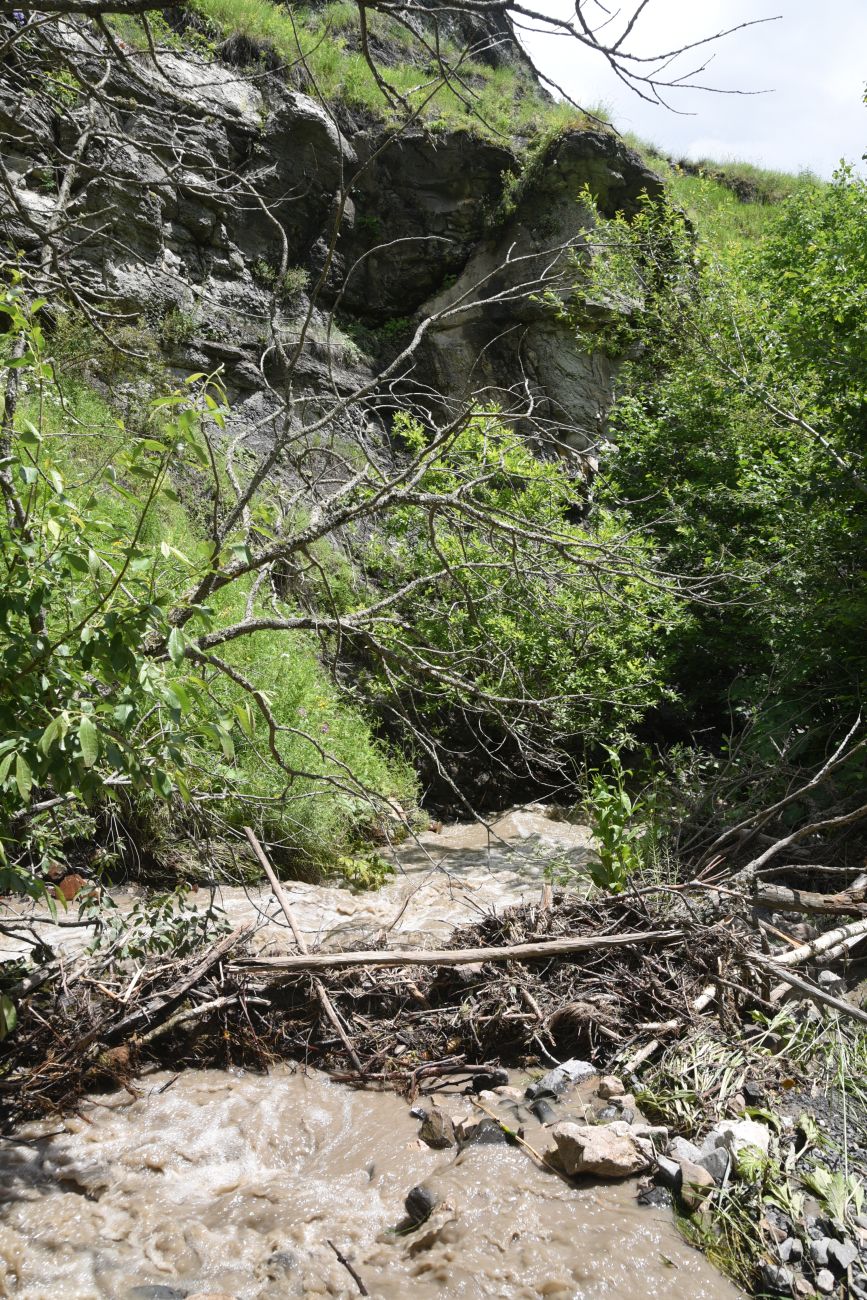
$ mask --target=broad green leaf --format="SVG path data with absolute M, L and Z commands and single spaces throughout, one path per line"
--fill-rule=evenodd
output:
M 79 741 L 85 766 L 89 768 L 93 767 L 97 760 L 99 751 L 99 735 L 98 730 L 93 721 L 88 715 L 83 715 L 78 730 Z
M 251 740 L 254 738 L 255 726 L 255 722 L 254 715 L 249 703 L 238 703 L 234 705 L 234 710 L 243 733 Z
M 168 653 L 172 663 L 178 666 L 184 662 L 184 654 L 187 643 L 183 633 L 179 628 L 173 628 L 168 637 L 167 646 Z
M 15 774 L 15 780 L 22 801 L 28 802 L 33 785 L 33 773 L 24 756 L 19 753 L 16 755 Z
M 39 750 L 47 756 L 51 748 L 63 739 L 68 728 L 68 723 L 63 714 L 59 714 L 50 721 L 43 732 L 38 743 Z
M 0 994 L 0 1042 L 13 1032 L 17 1024 L 17 1012 L 15 1006 L 9 998 L 5 995 Z

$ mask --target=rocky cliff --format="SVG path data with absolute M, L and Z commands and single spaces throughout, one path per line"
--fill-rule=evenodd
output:
M 0 98 L 6 240 L 62 286 L 135 329 L 148 326 L 177 373 L 223 367 L 236 420 L 267 442 L 272 421 L 286 418 L 286 386 L 316 405 L 369 388 L 363 418 L 376 420 L 375 378 L 423 320 L 429 323 L 411 358 L 389 375 L 387 407 L 399 392 L 446 405 L 474 393 L 508 406 L 517 390 L 545 412 L 559 440 L 581 448 L 597 434 L 611 396 L 610 363 L 603 355 L 584 356 L 533 285 L 569 295 L 582 223 L 578 194 L 588 185 L 606 212 L 629 208 L 659 181 L 613 132 L 576 128 L 555 136 L 527 168 L 519 147 L 470 130 L 434 130 L 358 120 L 291 88 L 279 72 L 245 72 L 229 63 L 169 50 L 148 59 L 119 41 L 97 47 L 83 29 L 67 24 L 61 45 L 100 90 L 51 102 L 8 54 Z M 61 51 L 52 74 L 59 78 L 67 64 Z

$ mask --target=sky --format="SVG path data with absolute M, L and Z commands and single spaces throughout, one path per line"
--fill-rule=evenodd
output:
M 867 109 L 862 102 L 867 76 L 867 0 L 650 0 L 629 41 L 632 53 L 655 54 L 750 20 L 778 15 L 781 19 L 737 32 L 705 50 L 714 57 L 701 80 L 721 89 L 764 94 L 720 94 L 681 89 L 669 99 L 677 113 L 642 101 L 618 81 L 601 56 L 583 49 L 566 35 L 520 34 L 537 65 L 583 107 L 604 103 L 619 130 L 633 132 L 678 157 L 745 160 L 776 169 L 796 172 L 806 169 L 829 177 L 842 158 L 860 165 L 867 148 Z M 568 0 L 537 0 L 526 7 L 563 17 L 575 12 Z M 686 55 L 679 66 L 685 72 L 696 65 L 696 54 Z M 634 0 L 623 0 L 621 14 L 628 18 L 635 8 Z

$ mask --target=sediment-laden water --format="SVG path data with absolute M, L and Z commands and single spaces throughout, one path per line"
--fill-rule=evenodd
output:
M 213 1071 L 160 1074 L 141 1081 L 137 1099 L 123 1093 L 92 1100 L 78 1117 L 26 1126 L 17 1142 L 0 1142 L 0 1293 L 29 1300 L 163 1300 L 202 1292 L 246 1300 L 359 1296 L 359 1287 L 328 1243 L 332 1243 L 354 1267 L 370 1295 L 389 1300 L 472 1297 L 639 1300 L 734 1300 L 737 1292 L 679 1237 L 669 1211 L 636 1205 L 634 1182 L 574 1188 L 537 1166 L 525 1151 L 500 1144 L 434 1152 L 417 1139 L 418 1126 L 405 1102 L 392 1095 L 350 1091 L 321 1077 L 280 1067 L 267 1076 Z M 442 1199 L 428 1222 L 406 1235 L 394 1235 L 408 1190 L 426 1179 Z M 543 1145 L 543 1135 L 529 1131 L 528 1140 Z
M 0 1140 L 0 1295 L 35 1300 L 172 1300 L 200 1293 L 243 1300 L 360 1296 L 360 1287 L 333 1247 L 350 1263 L 370 1295 L 388 1300 L 512 1299 L 733 1300 L 736 1291 L 679 1237 L 670 1211 L 638 1206 L 634 1182 L 575 1187 L 543 1169 L 523 1149 L 497 1144 L 434 1152 L 421 1141 L 407 1103 L 391 1094 L 350 1091 L 316 1074 L 280 1067 L 267 1076 L 213 1070 L 149 1076 L 129 1092 L 92 1099 L 77 1116 L 28 1125 L 12 1140 Z M 290 883 L 286 892 L 311 945 L 365 947 L 374 936 L 399 945 L 432 943 L 487 910 L 537 898 L 552 861 L 580 867 L 592 851 L 588 831 L 533 807 L 506 814 L 493 828 L 454 825 L 401 848 L 395 878 L 375 895 L 338 888 Z M 291 938 L 268 890 L 230 887 L 216 896 L 233 924 L 253 919 L 259 952 L 291 951 Z M 430 1179 L 440 1200 L 428 1223 L 405 1235 L 395 1234 L 409 1189 Z M 73 953 L 87 941 L 87 930 L 42 928 L 46 914 L 33 911 L 42 935 Z M 519 1121 L 537 1150 L 551 1144 L 540 1125 L 523 1111 Z M 518 1125 L 506 1102 L 498 1102 L 507 1123 Z M 469 1103 L 455 1096 L 443 1105 L 464 1109 Z M 131 907 L 134 895 L 118 893 L 119 906 Z

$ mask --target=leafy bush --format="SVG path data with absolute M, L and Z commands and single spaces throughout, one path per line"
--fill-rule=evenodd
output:
M 623 374 L 598 501 L 627 508 L 636 525 L 653 531 L 667 568 L 705 583 L 705 597 L 664 641 L 666 679 L 678 692 L 693 726 L 728 727 L 732 712 L 739 728 L 752 719 L 752 742 L 769 761 L 822 744 L 827 731 L 853 712 L 864 688 L 867 599 L 863 568 L 867 512 L 861 467 L 867 446 L 863 395 L 867 381 L 867 335 L 862 307 L 867 273 L 867 183 L 844 168 L 829 187 L 804 184 L 774 211 L 762 242 L 730 251 L 725 265 L 696 242 L 685 216 L 670 204 L 648 204 L 632 226 L 620 220 L 596 226 L 597 257 L 585 274 L 600 298 L 631 305 L 632 315 L 619 314 L 607 337 L 613 350 L 640 345 Z
M 5 289 L 0 304 L 8 330 L 4 370 L 18 401 L 8 404 L 1 483 L 5 505 L 0 517 L 5 582 L 0 595 L 0 855 L 3 887 L 40 891 L 50 859 L 79 834 L 77 807 L 139 809 L 146 823 L 153 802 L 171 804 L 176 826 L 208 816 L 211 827 L 248 821 L 271 829 L 289 857 L 315 865 L 333 861 L 356 843 L 360 829 L 387 800 L 414 798 L 413 778 L 378 745 L 359 711 L 347 705 L 319 662 L 314 645 L 304 634 L 277 631 L 231 642 L 225 658 L 234 679 L 190 651 L 190 637 L 244 613 L 249 597 L 250 576 L 225 584 L 210 605 L 190 606 L 188 593 L 212 555 L 212 545 L 185 511 L 173 484 L 212 469 L 212 446 L 203 440 L 203 420 L 218 430 L 223 421 L 222 395 L 203 376 L 194 376 L 181 391 L 153 400 L 135 433 L 85 384 L 61 386 L 40 321 L 41 302 L 29 306 L 21 289 Z M 267 700 L 279 731 L 271 737 L 257 716 L 256 699 Z M 60 831 L 45 835 L 44 802 Z M 190 616 L 182 632 L 175 614 L 179 608 Z
M 429 500 L 461 498 L 466 515 L 458 518 L 433 506 L 406 506 L 394 512 L 367 549 L 366 562 L 376 582 L 393 591 L 412 583 L 407 600 L 398 602 L 387 674 L 392 685 L 412 696 L 417 716 L 432 718 L 468 760 L 473 751 L 488 768 L 507 761 L 506 733 L 515 728 L 525 749 L 555 769 L 567 751 L 580 752 L 594 745 L 625 742 L 648 706 L 661 697 L 655 650 L 660 628 L 674 613 L 670 595 L 647 581 L 650 551 L 639 538 L 625 536 L 616 514 L 599 512 L 594 528 L 568 522 L 568 513 L 584 489 L 558 457 L 537 455 L 496 409 L 476 414 L 441 453 L 433 456 L 418 488 Z M 426 434 L 410 417 L 401 416 L 395 430 L 410 450 L 424 445 Z M 482 693 L 501 702 L 488 710 L 480 732 L 471 722 Z M 539 703 L 533 710 L 518 702 L 529 696 Z

